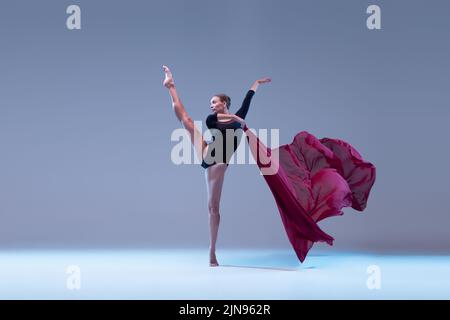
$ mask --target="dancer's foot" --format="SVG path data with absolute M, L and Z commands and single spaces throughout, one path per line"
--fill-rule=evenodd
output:
M 168 88 L 174 86 L 174 82 L 172 74 L 170 70 L 167 66 L 163 65 L 163 67 L 165 74 L 165 78 L 163 82 L 163 85 Z
M 218 262 L 214 251 L 210 251 L 210 267 L 215 267 L 219 266 L 219 263 Z

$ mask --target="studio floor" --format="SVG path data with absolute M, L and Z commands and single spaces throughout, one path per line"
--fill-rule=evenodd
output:
M 303 264 L 299 263 L 292 250 L 243 250 L 221 249 L 216 253 L 221 266 L 212 268 L 208 266 L 208 251 L 198 249 L 162 250 L 10 250 L 0 251 L 0 299 L 191 299 L 408 299 L 450 299 L 450 256 L 375 255 L 345 252 L 322 253 L 314 251 Z

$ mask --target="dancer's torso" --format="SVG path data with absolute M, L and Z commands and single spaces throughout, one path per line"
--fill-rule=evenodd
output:
M 212 135 L 213 141 L 208 145 L 206 153 L 202 162 L 202 167 L 207 168 L 217 163 L 228 163 L 239 145 L 242 136 L 241 123 L 234 121 L 219 121 L 217 115 L 218 114 L 210 114 L 206 120 L 206 124 Z M 255 92 L 253 90 L 249 90 L 246 95 L 241 107 L 235 114 L 244 120 L 248 111 L 251 100 Z M 221 143 L 215 139 L 221 139 L 223 143 Z

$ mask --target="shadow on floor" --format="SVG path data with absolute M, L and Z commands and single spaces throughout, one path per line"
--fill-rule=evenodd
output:
M 237 265 L 221 265 L 219 267 L 241 268 L 255 269 L 264 270 L 285 271 L 298 271 L 300 268 L 299 269 L 291 268 L 270 267 L 259 266 L 255 266 Z
M 316 257 L 326 257 L 326 254 L 312 254 L 307 257 L 306 261 L 302 264 L 292 252 L 287 251 L 285 252 L 263 252 L 237 253 L 230 256 L 224 257 L 227 263 L 219 265 L 223 267 L 244 268 L 267 270 L 284 271 L 297 271 L 318 269 Z M 322 262 L 318 264 L 324 264 Z

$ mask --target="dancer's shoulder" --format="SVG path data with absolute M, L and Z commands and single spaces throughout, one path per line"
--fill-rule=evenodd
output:
M 209 129 L 214 128 L 215 128 L 217 124 L 218 118 L 216 113 L 215 113 L 208 115 L 206 119 L 206 124 Z

